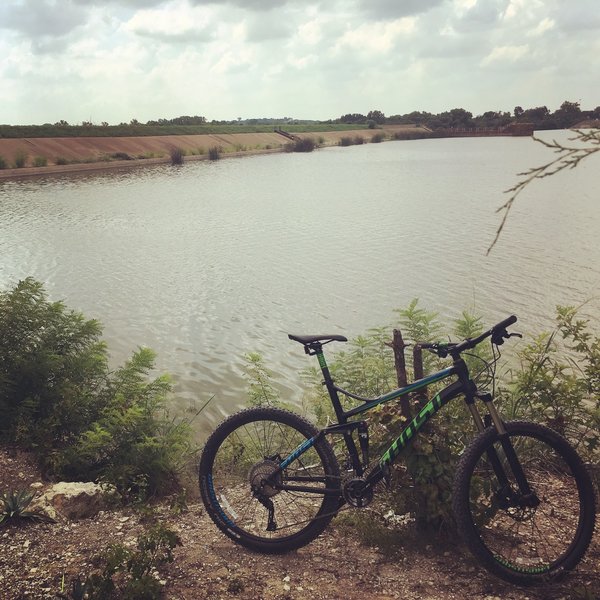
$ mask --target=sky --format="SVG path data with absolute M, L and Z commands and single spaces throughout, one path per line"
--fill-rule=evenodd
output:
M 557 109 L 564 100 L 579 102 L 584 111 L 600 106 L 600 0 L 0 0 L 0 124 L 49 124 L 63 119 L 74 125 L 83 121 L 118 123 L 191 115 L 203 115 L 209 120 L 268 117 L 327 120 L 349 113 L 379 110 L 389 116 L 418 110 L 436 113 L 460 107 L 479 115 L 488 110 L 513 111 L 515 106 Z

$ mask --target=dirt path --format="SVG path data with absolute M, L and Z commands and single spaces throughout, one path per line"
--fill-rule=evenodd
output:
M 306 598 L 357 600 L 383 600 L 399 598 L 406 600 L 528 600 L 593 600 L 600 597 L 600 537 L 597 533 L 586 559 L 561 585 L 543 589 L 522 589 L 506 584 L 482 571 L 460 543 L 435 541 L 425 546 L 417 542 L 409 530 L 401 534 L 405 543 L 396 545 L 393 552 L 363 545 L 355 531 L 340 518 L 318 539 L 307 547 L 282 556 L 268 556 L 250 552 L 234 544 L 218 532 L 199 503 L 193 502 L 184 513 L 177 514 L 165 503 L 155 507 L 155 518 L 177 532 L 183 544 L 175 550 L 175 560 L 157 575 L 164 585 L 165 597 L 173 600 L 228 599 L 232 598 L 298 600 Z M 132 546 L 144 528 L 144 512 L 126 508 L 99 513 L 95 518 L 70 523 L 10 525 L 0 529 L 0 596 L 3 600 L 50 599 L 79 574 L 84 577 L 99 567 L 97 556 L 110 542 Z M 12 456 L 0 449 L 0 490 L 25 488 L 39 479 L 31 461 L 25 456 Z M 597 595 L 578 595 L 573 590 L 584 587 Z

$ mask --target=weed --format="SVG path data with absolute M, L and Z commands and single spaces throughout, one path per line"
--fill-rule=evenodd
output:
M 365 141 L 363 137 L 361 136 L 355 136 L 354 140 L 354 144 L 356 145 L 360 145 L 364 144 Z
M 183 164 L 184 160 L 184 152 L 181 148 L 173 146 L 170 150 L 171 165 L 179 165 Z
M 55 159 L 55 164 L 58 165 L 65 165 L 69 164 L 69 161 L 64 157 L 60 156 Z
M 307 137 L 305 138 L 299 138 L 294 141 L 289 143 L 285 145 L 285 150 L 288 152 L 311 152 L 316 148 L 316 144 L 313 138 Z
M 43 167 L 47 166 L 47 158 L 43 156 L 36 156 L 33 160 L 33 166 L 36 167 Z
M 221 157 L 220 156 L 222 149 L 219 147 L 214 146 L 216 147 L 213 147 L 209 148 L 208 153 L 209 160 L 213 160 L 211 161 L 217 160 Z
M 385 138 L 384 134 L 382 132 L 378 132 L 371 137 L 371 143 L 378 143 L 382 142 Z
M 6 160 L 0 154 L 0 169 L 6 169 L 8 166 Z
M 15 168 L 22 168 L 26 166 L 27 159 L 28 157 L 27 153 L 23 150 L 21 149 L 22 150 L 18 150 L 14 157 L 14 164 Z
M 235 594 L 233 595 L 239 594 L 244 591 L 244 583 L 242 579 L 237 577 L 234 577 L 229 581 L 227 591 L 231 594 Z
M 133 157 L 132 157 L 128 154 L 124 152 L 116 152 L 112 154 L 111 153 L 110 158 L 117 160 L 133 160 Z
M 353 145 L 354 142 L 352 137 L 347 136 L 342 136 L 339 141 L 339 145 L 344 147 L 347 146 Z
M 137 550 L 132 550 L 121 544 L 111 544 L 97 559 L 103 566 L 101 571 L 89 575 L 83 582 L 78 578 L 72 581 L 71 592 L 68 596 L 61 591 L 58 597 L 74 600 L 86 598 L 90 600 L 106 600 L 114 598 L 158 600 L 163 597 L 162 586 L 155 576 L 158 568 L 173 561 L 173 549 L 182 543 L 174 531 L 167 529 L 163 524 L 155 524 L 137 538 Z

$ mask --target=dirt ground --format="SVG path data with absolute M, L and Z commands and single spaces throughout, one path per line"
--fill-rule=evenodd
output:
M 176 514 L 167 502 L 154 507 L 158 520 L 177 532 L 183 544 L 175 550 L 175 561 L 160 570 L 158 576 L 164 587 L 165 598 L 175 600 L 226 599 L 230 598 L 295 600 L 302 598 L 360 600 L 366 599 L 383 600 L 401 598 L 405 600 L 560 600 L 593 600 L 600 597 L 600 538 L 598 531 L 585 560 L 560 584 L 545 588 L 522 589 L 500 581 L 480 568 L 460 543 L 448 540 L 419 543 L 409 531 L 401 533 L 405 543 L 394 548 L 394 552 L 363 545 L 355 531 L 338 518 L 319 539 L 299 550 L 282 556 L 270 556 L 254 553 L 236 545 L 218 531 L 209 519 L 200 503 L 192 501 L 185 512 Z M 7 600 L 52 599 L 78 575 L 84 577 L 98 568 L 97 556 L 108 544 L 116 542 L 132 546 L 144 527 L 144 512 L 127 507 L 102 512 L 92 519 L 54 524 L 23 521 L 0 528 L 0 597 Z M 22 489 L 41 480 L 32 460 L 26 455 L 0 449 L 0 491 Z

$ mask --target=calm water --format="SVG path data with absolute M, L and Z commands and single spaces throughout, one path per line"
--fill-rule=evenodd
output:
M 394 323 L 394 309 L 419 296 L 423 305 L 450 320 L 469 306 L 491 323 L 513 313 L 519 315 L 521 331 L 535 332 L 552 326 L 554 305 L 586 302 L 585 313 L 600 317 L 600 259 L 597 161 L 532 185 L 518 200 L 503 236 L 490 256 L 484 255 L 500 219 L 493 211 L 506 199 L 502 192 L 516 182 L 516 173 L 553 158 L 545 148 L 526 137 L 428 140 L 323 149 L 309 155 L 281 154 L 83 176 L 0 183 L 0 285 L 5 289 L 29 274 L 44 282 L 51 296 L 102 321 L 114 362 L 123 361 L 136 346 L 147 345 L 158 351 L 158 368 L 174 374 L 179 407 L 216 395 L 206 414 L 206 428 L 244 402 L 243 353 L 258 350 L 277 374 L 286 398 L 301 400 L 298 370 L 308 364 L 300 346 L 288 340 L 286 333 L 340 333 L 355 337 L 370 327 Z

